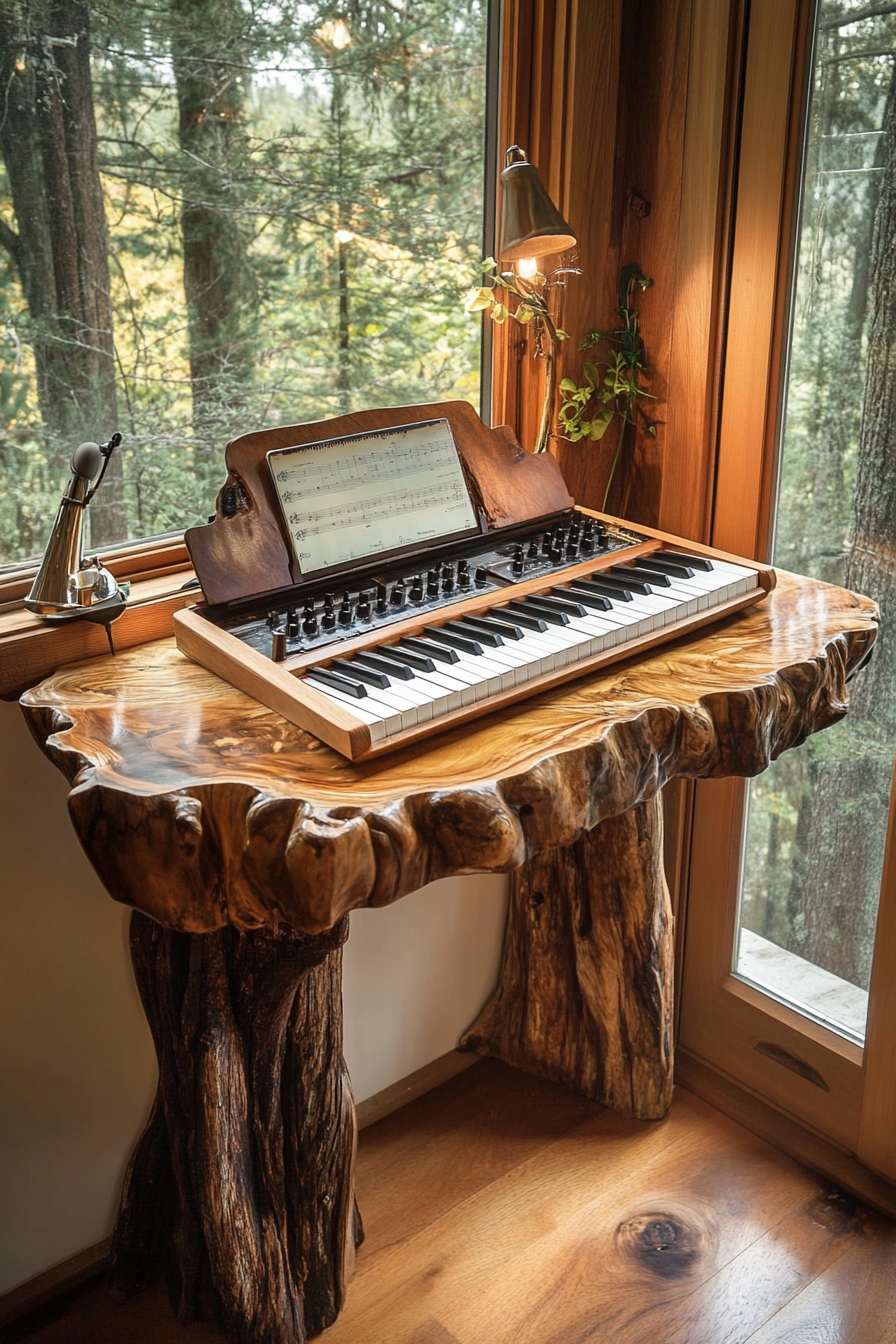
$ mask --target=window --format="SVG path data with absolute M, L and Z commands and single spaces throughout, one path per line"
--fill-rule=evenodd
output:
M 41 554 L 76 443 L 122 431 L 125 440 L 89 513 L 92 548 L 172 532 L 206 519 L 222 480 L 224 444 L 249 428 L 321 418 L 364 407 L 455 397 L 479 403 L 480 334 L 458 302 L 477 270 L 482 240 L 488 0 L 418 0 L 411 7 L 380 0 L 249 3 L 245 0 L 173 0 L 171 7 L 126 0 L 95 6 L 76 0 L 24 0 L 0 15 L 0 63 L 6 96 L 0 129 L 0 565 L 13 566 Z

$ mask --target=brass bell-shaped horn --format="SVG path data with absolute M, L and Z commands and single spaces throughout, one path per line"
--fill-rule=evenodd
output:
M 577 240 L 569 225 L 560 214 L 540 180 L 536 168 L 528 162 L 525 152 L 515 144 L 506 151 L 505 166 L 501 174 L 502 196 L 498 258 L 510 261 L 526 258 L 537 258 L 575 246 Z

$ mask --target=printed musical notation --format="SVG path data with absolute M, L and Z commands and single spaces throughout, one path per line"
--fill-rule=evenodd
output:
M 269 453 L 269 464 L 300 570 L 305 574 L 404 545 L 478 529 L 451 428 L 445 419 L 390 429 Z

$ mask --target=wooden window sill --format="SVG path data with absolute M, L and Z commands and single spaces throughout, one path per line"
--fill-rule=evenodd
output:
M 16 699 L 26 690 L 65 664 L 108 653 L 107 634 L 102 626 L 84 620 L 52 625 L 26 610 L 19 600 L 0 609 L 0 700 Z M 124 649 L 173 634 L 173 612 L 202 599 L 201 591 L 195 586 L 184 591 L 183 586 L 195 577 L 189 564 L 165 567 L 164 572 L 133 580 L 126 609 L 111 627 L 116 649 Z

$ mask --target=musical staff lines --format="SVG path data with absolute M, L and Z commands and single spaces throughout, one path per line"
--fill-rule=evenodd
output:
M 300 569 L 304 574 L 402 545 L 476 529 L 476 518 L 449 423 L 442 420 L 377 431 L 349 438 L 271 452 L 267 458 Z

